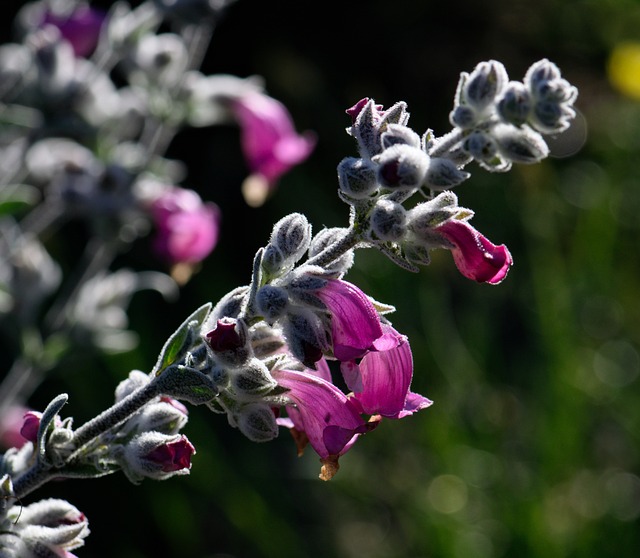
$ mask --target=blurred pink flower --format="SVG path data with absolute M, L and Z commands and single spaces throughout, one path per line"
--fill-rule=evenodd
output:
M 463 276 L 478 282 L 485 282 L 491 284 L 498 284 L 505 278 L 513 262 L 511 254 L 505 245 L 496 246 L 465 221 L 450 219 L 434 229 L 454 245 L 451 249 L 456 266 Z
M 248 204 L 254 206 L 261 205 L 275 186 L 280 177 L 293 167 L 306 159 L 314 148 L 316 141 L 312 133 L 308 132 L 301 135 L 296 132 L 291 116 L 284 105 L 275 99 L 258 92 L 250 92 L 245 95 L 235 98 L 231 103 L 231 108 L 241 127 L 241 142 L 245 158 L 252 174 L 243 185 L 243 193 Z
M 57 14 L 51 11 L 45 11 L 41 25 L 52 25 L 58 28 L 63 38 L 70 43 L 73 49 L 74 53 L 77 57 L 87 57 L 94 51 L 97 45 L 102 25 L 106 18 L 106 14 L 102 11 L 85 6 L 80 6 L 69 14 Z
M 24 426 L 26 414 L 32 412 L 28 408 L 20 406 L 11 406 L 4 412 L 0 421 L 0 444 L 6 449 L 14 447 L 19 448 L 23 446 L 27 441 L 22 432 Z
M 346 281 L 340 280 L 330 280 L 316 294 L 329 309 L 331 316 L 332 338 L 334 356 L 341 361 L 348 361 L 362 356 L 369 350 L 374 348 L 374 341 L 383 335 L 379 316 L 374 306 L 364 292 L 354 285 Z
M 154 245 L 155 251 L 172 263 L 198 263 L 210 254 L 217 242 L 219 232 L 220 212 L 217 206 L 211 202 L 203 203 L 197 193 L 191 190 L 174 187 L 167 190 L 151 203 L 151 212 L 157 228 L 157 234 Z

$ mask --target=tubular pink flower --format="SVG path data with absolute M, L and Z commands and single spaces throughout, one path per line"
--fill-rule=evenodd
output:
M 217 206 L 210 202 L 204 204 L 197 193 L 191 190 L 174 187 L 166 191 L 151 204 L 151 210 L 157 229 L 157 234 L 154 245 L 155 252 L 173 263 L 198 263 L 210 254 L 217 242 L 219 232 L 220 212 Z
M 402 418 L 429 406 L 433 403 L 427 398 L 409 391 L 413 373 L 413 363 L 411 349 L 407 338 L 388 325 L 383 325 L 384 336 L 375 342 L 377 350 L 367 352 L 357 365 L 354 361 L 342 363 L 341 368 L 347 384 L 354 392 L 353 396 L 365 414 L 380 415 L 390 418 Z
M 276 370 L 271 373 L 279 385 L 289 390 L 285 395 L 296 405 L 286 407 L 290 422 L 279 418 L 279 424 L 292 427 L 299 432 L 303 432 L 311 445 L 321 458 L 336 457 L 345 453 L 355 441 L 358 435 L 373 429 L 373 424 L 364 422 L 353 402 L 334 385 L 310 371 L 304 372 L 285 370 Z
M 251 205 L 260 205 L 275 186 L 280 177 L 309 156 L 316 143 L 315 137 L 309 132 L 299 135 L 296 131 L 290 115 L 285 106 L 277 100 L 258 92 L 250 92 L 231 101 L 231 107 L 241 127 L 241 138 L 242 148 L 253 178 L 251 185 L 254 189 L 255 199 L 246 199 Z M 245 198 L 247 193 L 245 188 Z
M 374 342 L 383 335 L 381 324 L 377 311 L 365 293 L 351 283 L 341 280 L 329 280 L 325 286 L 316 293 L 329 310 L 331 315 L 332 337 L 334 356 L 341 361 L 348 361 L 362 356 L 368 351 L 374 349 Z
M 465 221 L 450 219 L 434 229 L 454 245 L 451 249 L 456 266 L 463 276 L 478 282 L 485 282 L 491 284 L 498 284 L 505 278 L 513 262 L 511 254 L 505 245 L 496 246 Z
M 191 457 L 195 452 L 195 448 L 189 441 L 186 436 L 181 435 L 177 440 L 160 445 L 145 455 L 144 459 L 160 465 L 163 472 L 168 473 L 191 468 Z
M 74 53 L 77 57 L 88 57 L 96 48 L 102 26 L 106 18 L 106 14 L 102 11 L 90 8 L 87 6 L 82 6 L 67 15 L 59 15 L 49 11 L 45 12 L 41 25 L 52 25 L 58 28 L 63 38 L 70 43 L 73 49 Z

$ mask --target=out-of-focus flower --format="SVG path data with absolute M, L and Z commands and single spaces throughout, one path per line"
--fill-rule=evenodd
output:
M 322 480 L 328 480 L 337 472 L 339 456 L 345 453 L 354 443 L 358 435 L 373 429 L 377 423 L 366 423 L 360 415 L 355 404 L 333 384 L 310 370 L 303 372 L 287 370 L 274 370 L 272 374 L 280 386 L 288 389 L 286 396 L 296 406 L 286 406 L 289 420 L 279 419 L 279 424 L 291 428 L 300 454 L 308 442 L 319 455 L 323 463 Z
M 358 364 L 353 361 L 342 363 L 341 368 L 348 386 L 354 391 L 353 398 L 365 414 L 380 415 L 390 418 L 402 418 L 431 405 L 430 400 L 418 394 L 411 393 L 409 390 L 413 373 L 413 363 L 411 349 L 407 338 L 388 325 L 383 325 L 384 335 L 374 343 L 377 350 L 367 352 Z
M 58 28 L 63 38 L 70 43 L 76 56 L 81 57 L 87 57 L 94 51 L 97 45 L 101 29 L 107 15 L 101 10 L 95 9 L 85 5 L 81 5 L 68 14 L 57 13 L 52 11 L 45 11 L 40 25 L 52 25 Z
M 252 174 L 243 183 L 243 193 L 248 204 L 252 206 L 261 206 L 275 186 L 279 178 L 293 167 L 306 159 L 314 148 L 316 140 L 310 132 L 299 134 L 295 130 L 290 114 L 282 103 L 266 95 L 256 92 L 233 99 L 230 106 L 241 127 L 241 140 L 243 152 Z
M 156 252 L 173 264 L 181 263 L 194 264 L 200 262 L 209 255 L 217 243 L 219 231 L 220 212 L 217 206 L 211 202 L 204 203 L 195 191 L 174 187 L 166 190 L 156 199 L 151 203 L 151 212 L 157 228 L 157 234 L 154 246 Z
M 626 42 L 616 45 L 610 55 L 607 66 L 608 76 L 609 80 L 614 87 L 623 94 L 628 96 L 636 100 L 640 100 L 640 42 Z
M 30 438 L 26 438 L 23 433 L 25 421 L 25 417 L 27 413 L 32 412 L 28 408 L 20 406 L 12 406 L 7 408 L 4 412 L 0 421 L 0 444 L 4 449 L 13 448 L 21 448 Z
M 369 350 L 373 349 L 373 342 L 383 335 L 378 313 L 366 294 L 353 284 L 342 280 L 330 280 L 316 294 L 329 309 L 331 316 L 332 339 L 334 356 L 341 361 L 348 361 L 362 356 Z
M 491 284 L 498 284 L 505 278 L 513 262 L 510 252 L 505 245 L 496 246 L 465 221 L 454 219 L 450 219 L 434 229 L 453 245 L 451 249 L 457 269 L 466 277 L 479 282 L 485 282 Z

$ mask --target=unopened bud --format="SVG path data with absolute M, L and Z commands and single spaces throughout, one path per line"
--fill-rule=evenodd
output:
M 393 145 L 400 144 L 404 144 L 419 148 L 421 143 L 420 136 L 408 127 L 395 124 L 389 124 L 386 131 L 381 136 L 381 141 L 383 149 L 387 149 Z
M 340 162 L 337 169 L 339 185 L 340 191 L 349 197 L 355 199 L 364 199 L 369 197 L 378 187 L 375 168 L 371 164 L 360 158 L 347 157 Z
M 263 317 L 271 324 L 282 315 L 286 310 L 288 306 L 288 294 L 284 289 L 270 285 L 265 285 L 257 291 L 256 298 L 256 302 L 258 310 Z
M 480 131 L 474 131 L 463 141 L 463 149 L 477 161 L 489 161 L 495 158 L 498 150 L 498 146 L 492 137 L 487 133 Z
M 337 227 L 333 228 L 327 228 L 323 229 L 316 234 L 313 239 L 309 251 L 309 257 L 311 258 L 319 254 L 326 248 L 334 244 L 342 239 L 346 233 L 346 229 Z M 328 271 L 335 271 L 341 273 L 345 273 L 352 267 L 354 260 L 354 250 L 349 250 L 340 257 L 324 267 Z
M 274 277 L 278 277 L 284 273 L 290 267 L 285 259 L 284 255 L 278 247 L 272 244 L 268 244 L 263 251 L 261 261 L 260 263 L 263 270 L 267 276 Z
M 373 160 L 378 164 L 378 181 L 386 187 L 395 189 L 416 188 L 420 186 L 423 181 L 429 165 L 429 157 L 422 149 L 402 144 L 392 145 Z
M 248 332 L 247 327 L 244 321 L 230 318 L 223 318 L 218 320 L 216 327 L 205 335 L 206 342 L 220 362 L 232 366 L 240 366 L 250 357 L 251 353 L 248 341 Z
M 254 358 L 241 368 L 231 371 L 230 378 L 230 385 L 236 398 L 241 401 L 254 400 L 262 397 L 267 394 L 275 388 L 277 384 L 264 363 L 258 359 Z
M 377 202 L 371 213 L 370 220 L 372 230 L 379 239 L 385 241 L 395 241 L 399 239 L 404 235 L 406 228 L 406 211 L 402 205 L 390 200 L 382 199 Z
M 522 125 L 528 118 L 531 112 L 532 104 L 531 95 L 527 87 L 522 82 L 510 82 L 507 87 L 497 105 L 498 113 L 502 120 L 508 123 L 518 126 Z
M 432 158 L 425 178 L 425 185 L 432 190 L 444 190 L 456 186 L 470 177 L 469 173 L 458 168 L 454 162 L 446 158 Z
M 477 115 L 475 110 L 469 106 L 465 105 L 457 105 L 451 112 L 449 116 L 450 123 L 454 126 L 463 129 L 469 129 L 474 127 L 477 123 Z
M 500 153 L 507 159 L 515 163 L 530 164 L 536 163 L 548 156 L 549 148 L 540 134 L 532 129 L 528 127 L 517 128 L 510 125 L 499 125 L 494 128 L 494 136 L 497 142 Z
M 281 252 L 285 260 L 297 262 L 308 249 L 311 239 L 311 226 L 305 216 L 299 213 L 293 213 L 278 221 L 274 226 L 270 239 L 270 243 L 278 248 Z
M 502 63 L 493 60 L 479 63 L 469 76 L 464 85 L 462 92 L 463 100 L 478 112 L 482 111 L 493 103 L 496 98 L 502 91 L 508 80 L 507 72 Z
M 277 437 L 278 433 L 278 426 L 273 411 L 268 405 L 259 403 L 253 403 L 243 406 L 237 413 L 235 417 L 236 422 L 239 429 L 247 438 L 254 442 L 264 442 L 269 441 Z

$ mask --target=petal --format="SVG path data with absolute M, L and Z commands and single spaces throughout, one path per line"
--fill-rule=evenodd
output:
M 350 446 L 355 436 L 370 429 L 360 416 L 352 402 L 335 386 L 329 382 L 310 373 L 285 370 L 274 370 L 272 373 L 278 384 L 290 390 L 286 395 L 295 403 L 296 407 L 287 410 L 297 430 L 303 430 L 315 451 L 323 458 L 344 453 Z
M 370 300 L 359 288 L 352 284 L 341 280 L 330 280 L 322 289 L 317 292 L 317 296 L 324 302 L 331 312 L 332 336 L 334 356 L 341 361 L 347 361 L 360 357 L 373 347 L 373 343 L 383 334 L 378 314 Z
M 455 246 L 451 250 L 457 267 L 464 277 L 480 282 L 485 282 L 491 284 L 498 284 L 505 278 L 513 262 L 510 252 L 505 245 L 496 246 L 465 221 L 451 219 L 434 229 L 441 234 Z
M 389 326 L 384 326 L 388 333 L 393 332 L 398 342 L 395 347 L 384 351 L 370 351 L 362 359 L 359 365 L 362 383 L 362 390 L 354 394 L 365 413 L 372 415 L 376 414 L 397 419 L 404 408 L 413 372 L 412 354 L 407 338 L 399 334 Z

